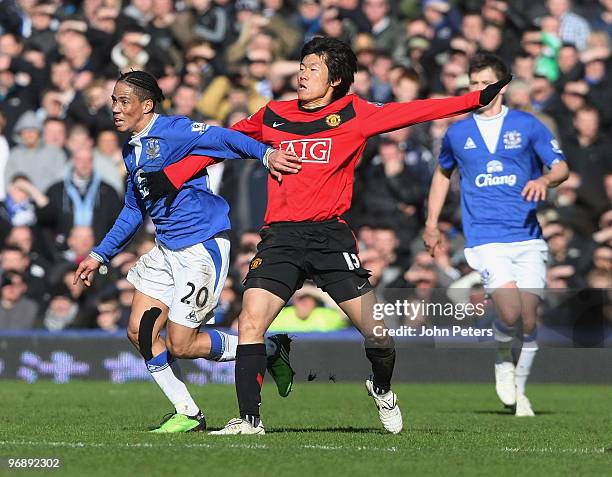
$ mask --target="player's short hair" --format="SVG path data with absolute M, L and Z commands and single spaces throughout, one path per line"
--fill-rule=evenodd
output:
M 487 68 L 491 68 L 495 74 L 498 81 L 508 76 L 509 72 L 508 68 L 503 60 L 497 55 L 487 52 L 479 52 L 472 58 L 469 64 L 468 74 L 470 75 L 483 70 Z
M 310 54 L 314 54 L 322 58 L 328 69 L 330 82 L 341 80 L 340 84 L 334 88 L 333 99 L 339 99 L 347 94 L 354 79 L 354 75 L 357 70 L 357 59 L 355 54 L 352 50 L 349 45 L 337 39 L 325 37 L 315 37 L 304 45 L 301 51 L 300 61 Z
M 151 98 L 155 105 L 164 100 L 164 96 L 154 76 L 144 71 L 137 71 L 133 70 L 125 73 L 121 73 L 117 81 L 127 83 L 132 89 L 141 102 Z

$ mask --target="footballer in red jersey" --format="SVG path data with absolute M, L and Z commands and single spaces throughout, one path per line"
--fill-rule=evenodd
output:
M 292 162 L 269 161 L 271 176 L 268 180 L 268 205 L 257 253 L 250 265 L 239 323 L 239 343 L 236 359 L 236 385 L 240 415 L 214 434 L 264 434 L 264 428 L 260 418 L 261 386 L 266 367 L 264 334 L 281 309 L 306 278 L 310 278 L 334 299 L 364 337 L 367 357 L 372 364 L 372 378 L 366 381 L 367 391 L 373 398 L 383 425 L 388 432 L 397 433 L 402 430 L 402 416 L 390 384 L 395 360 L 395 348 L 392 338 L 381 332 L 385 323 L 373 319 L 372 312 L 376 299 L 368 279 L 370 273 L 361 267 L 354 235 L 340 216 L 350 208 L 354 169 L 369 137 L 422 122 L 465 113 L 488 104 L 509 81 L 509 77 L 480 91 L 453 98 L 422 100 L 406 103 L 370 103 L 348 92 L 356 70 L 356 57 L 348 45 L 335 39 L 318 37 L 305 44 L 302 50 L 298 86 L 298 99 L 291 101 L 272 101 L 250 117 L 235 124 L 232 128 L 275 147 L 296 153 Z M 184 183 L 215 160 L 206 157 L 190 156 L 160 171 L 147 174 L 145 178 L 151 194 L 156 197 L 175 193 Z

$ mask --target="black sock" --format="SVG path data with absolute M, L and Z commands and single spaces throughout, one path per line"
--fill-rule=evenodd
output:
M 390 390 L 391 386 L 391 380 L 393 372 L 396 354 L 395 352 L 395 348 L 366 348 L 366 356 L 370 361 L 372 366 L 374 390 L 377 394 L 384 394 Z
M 259 425 L 259 408 L 261 401 L 261 389 L 266 368 L 266 351 L 265 344 L 245 344 L 237 346 L 235 366 L 235 375 L 236 389 L 240 413 L 241 418 L 248 421 L 254 426 Z

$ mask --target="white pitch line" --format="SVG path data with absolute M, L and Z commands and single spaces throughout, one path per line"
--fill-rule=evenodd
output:
M 112 448 L 120 447 L 133 448 L 164 448 L 169 447 L 214 448 L 222 447 L 227 448 L 250 449 L 277 449 L 277 446 L 269 446 L 265 444 L 228 444 L 220 442 L 216 444 L 206 443 L 184 443 L 179 444 L 169 443 L 156 444 L 152 443 L 115 443 L 77 442 L 51 441 L 0 441 L 0 446 L 32 446 L 55 447 L 84 448 L 103 448 L 107 447 Z M 306 444 L 302 445 L 289 446 L 287 447 L 333 451 L 344 451 L 348 450 L 384 452 L 397 452 L 397 447 L 381 448 L 358 446 L 340 446 L 310 445 Z
M 515 453 L 558 453 L 581 454 L 602 454 L 606 452 L 606 448 L 576 448 L 556 449 L 551 447 L 537 448 L 519 448 L 505 447 L 501 448 L 502 452 Z

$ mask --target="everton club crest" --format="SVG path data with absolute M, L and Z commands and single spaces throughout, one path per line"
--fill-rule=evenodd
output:
M 148 160 L 152 160 L 160 156 L 160 152 L 161 148 L 158 139 L 154 138 L 151 138 L 147 140 L 145 151 Z
M 503 140 L 505 149 L 517 149 L 521 148 L 522 142 L 522 138 L 520 132 L 515 130 L 511 131 L 508 131 L 504 133 Z

